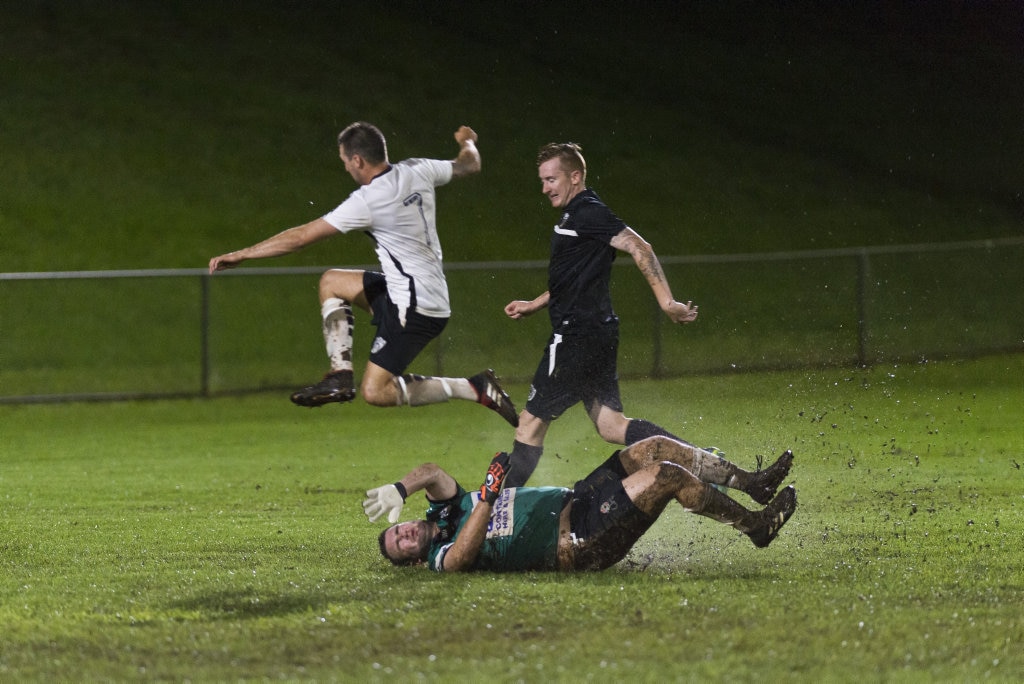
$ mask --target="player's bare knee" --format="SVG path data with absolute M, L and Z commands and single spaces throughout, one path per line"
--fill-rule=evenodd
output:
M 390 407 L 398 405 L 395 400 L 386 397 L 381 393 L 372 393 L 363 393 L 363 399 L 370 405 L 378 407 Z
M 515 440 L 528 445 L 541 445 L 548 429 L 549 423 L 533 415 L 524 409 L 520 414 L 519 419 L 519 425 L 515 431 Z
M 340 297 L 338 283 L 338 273 L 335 271 L 326 271 L 321 276 L 319 283 L 319 293 L 321 301 L 325 300 L 332 297 Z
M 398 392 L 393 384 L 379 385 L 367 382 L 364 382 L 360 388 L 360 392 L 364 400 L 370 405 L 380 407 L 386 407 L 395 406 L 397 402 Z

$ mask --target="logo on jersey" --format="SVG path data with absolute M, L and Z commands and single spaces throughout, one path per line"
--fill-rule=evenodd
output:
M 512 488 L 502 490 L 494 505 L 485 536 L 488 539 L 511 536 L 514 531 L 514 518 L 516 489 Z
M 554 226 L 554 232 L 557 234 L 575 237 L 578 237 L 578 232 L 570 229 L 564 228 L 564 226 L 569 219 L 569 213 L 565 212 L 562 217 L 560 223 Z
M 386 340 L 379 336 L 374 339 L 371 349 L 371 353 L 375 354 L 381 351 L 387 344 Z
M 612 511 L 616 510 L 618 507 L 617 503 L 613 497 L 603 502 L 602 502 L 599 509 L 601 514 L 607 514 Z

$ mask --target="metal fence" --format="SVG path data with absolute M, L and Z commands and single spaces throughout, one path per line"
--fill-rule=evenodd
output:
M 697 323 L 674 327 L 658 309 L 648 287 L 628 258 L 620 258 L 613 280 L 613 297 L 622 322 L 619 374 L 628 378 L 832 366 L 857 366 L 1024 351 L 1024 236 L 980 241 L 772 253 L 661 257 L 676 298 L 693 300 L 701 308 Z M 211 276 L 203 269 L 181 269 L 0 274 L 0 403 L 12 403 L 204 396 L 293 387 L 318 379 L 325 369 L 316 287 L 322 267 L 310 268 L 244 268 Z M 491 366 L 512 382 L 529 380 L 549 332 L 546 314 L 511 322 L 501 311 L 507 301 L 534 297 L 546 288 L 546 262 L 453 263 L 446 266 L 455 313 L 441 338 L 431 344 L 410 372 L 464 376 Z M 365 358 L 372 331 L 368 317 L 356 312 L 356 363 Z

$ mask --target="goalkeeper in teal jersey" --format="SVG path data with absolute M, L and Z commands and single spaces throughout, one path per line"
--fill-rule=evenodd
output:
M 766 470 L 745 471 L 719 455 L 667 437 L 653 436 L 619 451 L 572 488 L 536 487 L 502 488 L 509 471 L 509 454 L 496 454 L 479 489 L 469 492 L 439 466 L 430 462 L 419 466 L 397 482 L 369 490 L 363 508 L 372 523 L 386 515 L 391 525 L 379 535 L 380 552 L 395 565 L 425 565 L 435 571 L 485 570 L 498 572 L 542 570 L 578 571 L 603 570 L 621 561 L 673 498 L 687 510 L 735 527 L 759 547 L 767 547 L 796 509 L 796 493 L 792 485 L 775 494 L 789 472 L 793 456 L 788 450 Z M 425 519 L 397 523 L 407 496 L 417 491 L 425 492 L 429 508 Z M 750 511 L 719 490 L 719 486 L 741 490 L 766 508 Z
M 498 571 L 516 571 L 553 569 L 557 567 L 556 551 L 560 512 L 564 508 L 569 489 L 557 487 L 517 488 L 502 490 L 493 505 L 487 532 L 473 564 L 473 569 Z M 436 524 L 439 533 L 434 535 L 427 554 L 428 568 L 439 571 L 446 568 L 445 559 L 475 505 L 482 500 L 478 492 L 467 492 L 459 486 L 456 496 L 448 501 L 431 502 L 425 520 Z

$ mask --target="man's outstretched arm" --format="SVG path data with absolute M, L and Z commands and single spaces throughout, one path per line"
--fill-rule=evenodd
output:
M 387 514 L 390 523 L 396 523 L 399 519 L 405 501 L 408 495 L 423 490 L 428 498 L 434 501 L 442 501 L 454 497 L 458 491 L 458 485 L 454 478 L 435 463 L 424 463 L 408 473 L 399 481 L 369 490 L 363 503 L 364 512 L 372 523 Z
M 697 316 L 697 307 L 690 302 L 683 303 L 675 300 L 661 265 L 650 244 L 630 228 L 626 228 L 613 238 L 610 243 L 612 247 L 630 254 L 651 288 L 660 307 L 673 322 L 678 323 L 692 322 Z
M 276 257 L 293 253 L 309 245 L 337 234 L 338 230 L 321 217 L 308 223 L 285 230 L 254 245 L 212 258 L 209 263 L 209 272 L 212 273 L 234 267 L 246 260 Z

